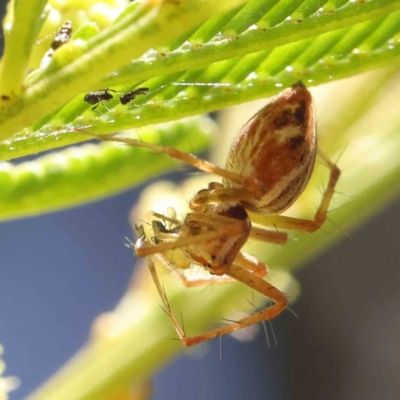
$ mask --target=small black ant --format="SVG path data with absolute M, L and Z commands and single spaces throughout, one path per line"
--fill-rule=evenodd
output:
M 103 102 L 113 99 L 113 94 L 109 93 L 110 91 L 115 92 L 114 90 L 110 89 L 102 89 L 104 90 L 95 91 L 87 93 L 84 98 L 84 101 L 94 106 L 91 111 L 95 111 L 99 104 L 101 104 L 109 111 L 110 111 Z
M 120 95 L 119 99 L 122 105 L 125 105 L 132 101 L 139 95 L 144 95 L 151 89 L 144 87 L 134 90 L 130 90 L 121 96 Z

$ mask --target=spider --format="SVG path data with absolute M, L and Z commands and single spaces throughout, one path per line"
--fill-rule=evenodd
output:
M 287 233 L 277 231 L 278 228 L 314 233 L 324 223 L 329 205 L 340 174 L 340 169 L 318 150 L 318 154 L 330 169 L 330 177 L 321 202 L 312 221 L 280 215 L 296 201 L 307 185 L 313 170 L 317 153 L 315 118 L 311 95 L 303 83 L 299 82 L 285 90 L 257 113 L 246 123 L 232 143 L 224 169 L 207 161 L 175 149 L 142 142 L 135 139 L 89 134 L 102 140 L 119 142 L 148 149 L 158 153 L 162 153 L 191 165 L 204 172 L 212 173 L 222 177 L 222 182 L 210 182 L 208 187 L 197 192 L 189 201 L 190 212 L 181 220 L 176 218 L 174 210 L 170 216 L 153 213 L 151 223 L 153 236 L 150 240 L 145 234 L 142 226 L 136 227 L 140 236 L 135 245 L 135 252 L 138 257 L 148 257 L 150 271 L 165 308 L 182 343 L 188 347 L 276 317 L 287 307 L 287 298 L 281 291 L 263 279 L 268 271 L 267 266 L 253 257 L 243 253 L 241 249 L 249 238 L 272 243 L 284 244 L 287 239 Z M 202 278 L 183 282 L 187 287 L 213 282 L 219 283 L 233 280 L 241 282 L 272 300 L 274 304 L 253 315 L 194 336 L 186 336 L 170 307 L 152 260 L 154 254 L 162 258 L 167 266 L 184 269 L 196 264 L 206 269 L 211 274 L 209 279 Z M 179 252 L 179 262 L 175 261 L 177 252 Z

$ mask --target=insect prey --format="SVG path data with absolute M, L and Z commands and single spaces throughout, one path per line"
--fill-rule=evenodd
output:
M 242 247 L 250 238 L 270 243 L 285 244 L 288 234 L 277 230 L 281 229 L 314 232 L 323 224 L 340 172 L 337 166 L 321 153 L 318 153 L 330 170 L 330 178 L 314 218 L 309 220 L 280 215 L 295 202 L 308 184 L 314 167 L 317 153 L 315 117 L 311 94 L 300 81 L 285 90 L 259 111 L 244 125 L 232 143 L 224 169 L 209 162 L 176 149 L 142 142 L 134 139 L 88 134 L 107 141 L 115 141 L 161 153 L 189 164 L 202 171 L 218 175 L 222 178 L 222 182 L 212 182 L 205 188 L 197 192 L 189 201 L 190 212 L 183 218 L 177 218 L 174 212 L 169 216 L 151 212 L 151 236 L 145 234 L 143 226 L 136 226 L 139 237 L 135 246 L 135 252 L 138 257 L 147 257 L 151 273 L 165 308 L 182 343 L 188 347 L 235 331 L 265 320 L 270 320 L 278 316 L 287 306 L 286 296 L 278 289 L 263 279 L 269 270 L 265 264 L 243 252 Z M 210 279 L 202 279 L 184 282 L 188 287 L 213 282 L 239 281 L 272 300 L 274 304 L 268 306 L 261 311 L 242 319 L 194 336 L 186 336 L 183 329 L 173 313 L 153 263 L 153 256 L 161 258 L 167 267 L 173 269 L 186 269 L 195 264 L 204 268 L 210 273 Z

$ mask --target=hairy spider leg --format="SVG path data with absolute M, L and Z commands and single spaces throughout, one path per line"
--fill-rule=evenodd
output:
M 105 141 L 118 142 L 133 146 L 145 148 L 153 151 L 157 153 L 166 154 L 171 157 L 191 165 L 204 172 L 213 173 L 242 186 L 235 188 L 216 189 L 212 193 L 206 192 L 195 195 L 191 201 L 191 204 L 198 206 L 209 204 L 236 202 L 245 201 L 255 196 L 259 196 L 266 192 L 264 184 L 257 179 L 252 177 L 247 177 L 217 166 L 210 162 L 168 146 L 161 146 L 145 142 L 135 139 L 116 137 L 111 135 L 100 135 L 80 130 L 79 132 L 99 139 Z M 313 232 L 322 226 L 323 223 L 326 219 L 326 215 L 340 175 L 340 169 L 324 155 L 320 149 L 318 149 L 318 154 L 323 160 L 331 171 L 329 181 L 324 193 L 320 204 L 313 220 L 296 218 L 278 215 L 271 216 L 251 213 L 252 222 L 262 225 L 278 228 L 297 230 L 307 232 Z M 271 232 L 272 237 L 275 234 Z
M 247 258 L 241 254 L 235 258 L 234 262 L 225 273 L 230 277 L 237 281 L 241 282 L 272 300 L 275 304 L 268 306 L 260 312 L 247 317 L 237 322 L 232 322 L 222 327 L 210 330 L 202 334 L 187 337 L 172 311 L 170 305 L 160 281 L 153 261 L 151 256 L 156 253 L 160 253 L 166 250 L 167 245 L 173 244 L 177 249 L 182 243 L 182 247 L 186 247 L 188 243 L 180 238 L 174 243 L 170 243 L 152 246 L 148 244 L 142 227 L 136 227 L 138 233 L 141 238 L 140 243 L 136 248 L 136 253 L 141 257 L 143 249 L 148 259 L 148 266 L 152 277 L 161 298 L 167 314 L 170 318 L 175 329 L 180 339 L 185 346 L 192 346 L 198 344 L 252 325 L 263 321 L 273 319 L 283 311 L 287 305 L 287 300 L 285 295 L 278 289 L 269 283 L 265 281 L 248 269 L 252 262 L 252 258 Z M 190 238 L 202 239 L 205 243 L 210 239 L 210 235 L 206 233 Z M 254 260 L 251 269 L 255 271 L 260 268 L 261 262 Z M 214 237 L 220 237 L 224 233 L 220 232 Z M 264 265 L 265 272 L 268 268 Z M 144 242 L 148 245 L 143 247 Z M 204 283 L 210 283 L 210 279 L 208 281 Z M 218 278 L 215 282 L 219 282 Z
M 248 196 L 253 196 L 261 195 L 266 189 L 264 184 L 257 179 L 250 177 L 246 177 L 217 166 L 210 162 L 168 146 L 164 146 L 143 142 L 139 140 L 130 138 L 116 137 L 112 135 L 102 135 L 96 134 L 80 129 L 76 129 L 75 132 L 81 133 L 90 136 L 95 137 L 103 141 L 118 142 L 137 147 L 145 148 L 159 154 L 165 154 L 180 161 L 182 161 L 204 172 L 216 174 L 240 185 L 243 187 L 243 192 L 249 192 Z
M 187 269 L 190 265 L 186 268 L 177 267 L 172 260 L 167 259 L 162 253 L 156 253 L 155 255 L 162 261 L 166 268 L 177 276 L 185 287 L 195 287 L 208 284 L 221 283 L 229 283 L 236 282 L 235 279 L 225 275 L 220 276 L 216 275 L 200 276 L 189 276 L 185 275 L 180 271 L 183 269 Z M 251 226 L 250 238 L 270 243 L 282 245 L 286 243 L 287 239 L 287 234 L 282 232 L 272 231 L 257 227 Z M 235 260 L 246 266 L 246 269 L 253 272 L 257 276 L 261 278 L 267 274 L 268 270 L 265 264 L 260 262 L 253 257 L 245 253 L 240 252 L 237 255 Z M 177 225 L 179 222 L 157 213 L 150 213 L 155 217 L 171 222 Z M 174 242 L 173 248 L 176 249 L 177 241 L 179 246 L 183 243 L 178 238 Z M 189 243 L 189 245 L 196 244 L 194 240 Z M 213 216 L 213 217 L 217 221 L 219 216 Z
M 251 213 L 251 220 L 255 223 L 267 226 L 273 226 L 277 228 L 302 231 L 311 233 L 320 228 L 327 218 L 327 213 L 341 172 L 337 165 L 331 161 L 329 159 L 319 148 L 318 150 L 318 154 L 330 170 L 330 177 L 319 206 L 312 220 L 291 217 L 279 215 L 270 216 Z

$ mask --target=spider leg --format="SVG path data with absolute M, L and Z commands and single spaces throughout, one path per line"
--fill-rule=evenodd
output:
M 255 178 L 244 176 L 217 166 L 210 162 L 202 159 L 195 156 L 181 151 L 175 148 L 148 143 L 135 139 L 112 136 L 113 135 L 101 135 L 89 132 L 82 129 L 77 129 L 76 131 L 83 134 L 97 138 L 103 141 L 107 141 L 123 143 L 132 146 L 144 148 L 153 151 L 157 153 L 166 154 L 171 157 L 184 162 L 204 172 L 212 173 L 218 175 L 243 187 L 248 189 L 245 190 L 252 193 L 252 197 L 262 195 L 266 189 L 264 183 Z
M 138 241 L 135 247 L 135 252 L 138 257 L 143 257 L 148 256 L 159 253 L 162 253 L 169 250 L 173 250 L 183 248 L 191 245 L 203 243 L 209 240 L 212 240 L 220 237 L 220 232 L 214 231 L 216 232 L 209 232 L 194 236 L 188 236 L 180 237 L 175 240 L 171 242 L 159 243 L 161 244 L 153 245 L 138 244 Z
M 242 234 L 243 230 L 241 221 L 227 217 L 213 214 L 212 216 L 206 214 L 190 213 L 186 215 L 185 224 L 201 224 L 201 226 L 209 228 L 211 230 L 195 235 L 185 235 L 184 230 L 187 226 L 183 226 L 179 237 L 174 238 L 174 240 L 170 242 L 165 242 L 148 246 L 145 241 L 138 241 L 135 247 L 135 252 L 137 256 L 142 257 L 165 252 L 165 251 L 178 249 L 197 244 L 204 243 L 211 240 L 219 238 L 224 235 L 230 236 Z M 140 236 L 145 237 L 141 232 L 140 227 L 135 227 Z
M 271 320 L 277 316 L 286 308 L 287 302 L 285 295 L 271 284 L 256 276 L 238 264 L 233 264 L 230 268 L 229 275 L 239 281 L 274 301 L 275 304 L 268 306 L 260 312 L 249 316 L 237 322 L 233 322 L 219 328 L 213 329 L 201 334 L 189 337 L 185 336 L 183 331 L 178 331 L 177 327 L 175 327 L 181 340 L 185 346 L 192 346 L 205 341 L 221 336 L 266 320 Z
M 151 256 L 148 257 L 148 267 L 155 285 L 163 304 L 165 311 L 169 317 L 177 333 L 179 338 L 184 344 L 188 346 L 185 342 L 188 339 L 185 334 L 183 329 L 174 314 L 172 310 L 163 287 L 160 281 L 153 261 Z M 206 283 L 215 282 L 220 282 L 220 279 L 212 279 Z M 212 278 L 217 278 L 216 275 Z M 223 277 L 218 277 L 219 278 Z
M 160 281 L 153 261 L 151 256 L 148 256 L 148 267 L 155 285 L 163 304 L 165 311 L 171 320 L 174 327 L 180 339 L 184 338 L 185 334 L 181 326 L 173 313 L 163 287 Z
M 192 276 L 188 276 L 181 273 L 180 269 L 175 267 L 172 263 L 170 263 L 161 255 L 156 255 L 160 257 L 167 269 L 176 275 L 180 280 L 185 287 L 194 287 L 212 284 L 221 284 L 228 283 L 237 282 L 237 280 L 229 276 L 225 275 L 220 276 L 218 275 Z M 268 270 L 267 266 L 248 254 L 239 252 L 235 259 L 235 263 L 241 264 L 244 268 L 253 273 L 257 276 L 261 278 L 267 274 Z
M 268 307 L 259 313 L 247 317 L 238 322 L 234 322 L 222 327 L 208 331 L 202 334 L 190 337 L 186 336 L 180 324 L 172 311 L 164 290 L 157 273 L 152 257 L 148 256 L 148 265 L 151 275 L 161 299 L 165 310 L 171 321 L 182 343 L 187 346 L 191 346 L 232 332 L 254 324 L 260 322 L 274 318 L 286 308 L 287 300 L 284 294 L 267 282 L 257 276 L 266 275 L 267 267 L 252 257 L 239 253 L 235 259 L 235 263 L 231 266 L 227 275 L 235 280 L 243 283 L 274 301 L 274 305 Z M 206 283 L 214 282 L 218 283 L 222 282 L 221 277 L 212 276 Z M 148 248 L 156 248 L 159 246 L 150 246 Z M 205 240 L 206 235 L 200 235 Z
M 191 204 L 195 206 L 206 204 L 217 204 L 233 202 L 234 203 L 248 199 L 252 199 L 254 193 L 246 188 L 238 187 L 240 188 L 226 188 L 214 190 L 211 192 L 207 191 L 203 193 L 196 194 L 191 200 Z M 287 239 L 287 234 L 282 232 L 273 231 L 260 227 L 253 226 L 249 237 L 271 243 L 280 244 L 282 245 L 286 243 Z M 195 214 L 196 219 L 201 218 L 199 214 Z M 252 221 L 257 222 L 256 218 L 251 217 Z
M 163 287 L 160 281 L 151 255 L 147 255 L 148 263 L 148 267 L 155 285 L 163 304 L 165 310 L 167 314 L 170 318 L 175 329 L 179 337 L 183 342 L 186 337 L 185 334 L 181 326 L 173 313 Z M 216 276 L 210 275 L 210 278 L 202 281 L 202 279 L 194 280 L 186 286 L 198 286 L 203 284 L 216 283 L 222 283 L 236 281 L 235 279 L 228 276 Z M 143 238 L 143 242 L 147 244 L 147 239 L 144 235 L 143 227 L 139 226 L 141 227 L 136 227 L 137 232 Z M 141 248 L 150 249 L 154 252 L 148 254 L 153 254 L 157 253 L 161 245 L 154 245 L 156 246 L 141 247 Z M 209 240 L 209 235 L 203 234 L 204 235 L 199 235 L 203 241 Z M 168 263 L 164 263 L 170 270 L 172 266 Z M 178 275 L 182 278 L 181 274 Z M 136 252 L 138 249 L 136 247 Z
M 180 221 L 175 218 L 172 218 L 167 216 L 163 214 L 157 213 L 158 212 L 150 211 L 152 212 L 148 213 L 148 217 L 152 217 L 160 219 L 164 221 L 169 222 L 175 225 L 179 225 Z
M 265 216 L 257 214 L 252 214 L 251 218 L 254 223 L 260 224 L 266 226 L 274 226 L 279 228 L 303 231 L 304 232 L 313 232 L 320 228 L 325 221 L 326 220 L 328 208 L 334 193 L 336 185 L 340 175 L 340 169 L 332 162 L 319 150 L 318 151 L 319 156 L 323 159 L 330 171 L 330 176 L 328 184 L 325 190 L 320 204 L 317 210 L 313 220 L 294 218 L 280 215 L 272 216 Z
M 235 264 L 239 265 L 246 270 L 252 273 L 256 276 L 260 278 L 264 277 L 268 272 L 268 267 L 263 263 L 259 261 L 255 258 L 251 256 L 246 253 L 239 252 L 236 257 L 234 261 Z
M 191 204 L 195 206 L 210 204 L 231 203 L 229 202 L 236 203 L 241 201 L 252 200 L 254 197 L 254 191 L 246 187 L 236 187 L 234 188 L 223 188 L 196 194 L 191 200 Z
M 250 233 L 250 237 L 256 240 L 258 240 L 276 244 L 283 245 L 287 242 L 287 233 L 283 232 L 273 231 L 263 228 L 254 226 L 253 225 Z

